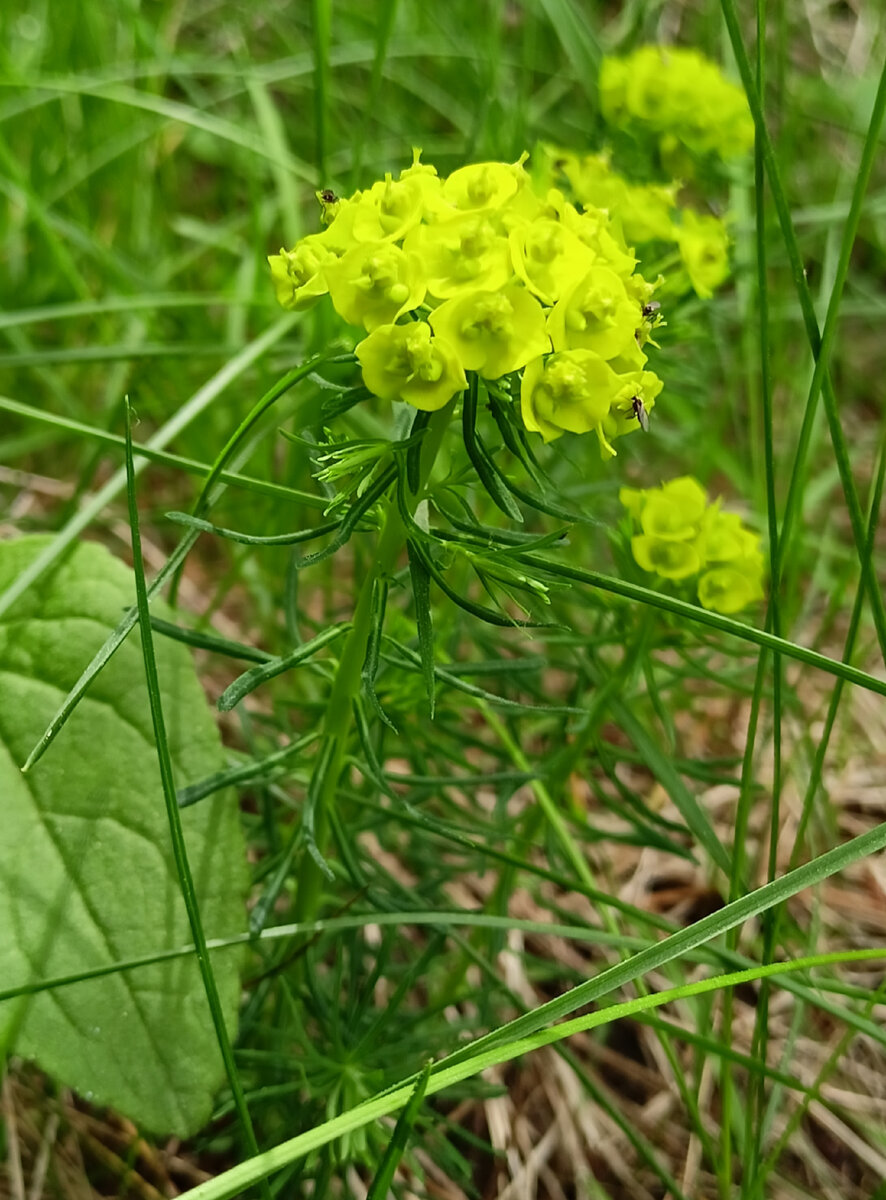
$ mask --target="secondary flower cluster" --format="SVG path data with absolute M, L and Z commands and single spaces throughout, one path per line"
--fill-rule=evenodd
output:
M 701 299 L 709 299 L 729 275 L 729 240 L 724 222 L 713 215 L 701 214 L 677 204 L 679 182 L 632 184 L 614 169 L 608 152 L 583 155 L 551 147 L 544 147 L 555 180 L 563 178 L 570 194 L 580 203 L 609 211 L 620 225 L 626 242 L 631 245 L 644 245 L 654 241 L 675 244 L 691 287 Z M 669 291 L 673 292 L 675 280 L 668 276 Z
M 709 504 L 705 489 L 693 477 L 683 476 L 658 487 L 643 490 L 624 488 L 619 491 L 619 499 L 630 515 L 633 527 L 641 531 L 630 538 L 633 556 L 642 569 L 672 581 L 686 581 L 696 576 L 697 600 L 706 608 L 726 614 L 735 613 L 762 598 L 764 566 L 759 537 L 745 527 L 737 514 L 721 511 L 719 500 Z
M 696 156 L 716 155 L 722 158 L 737 156 L 752 148 L 754 132 L 753 123 L 743 90 L 725 78 L 718 66 L 693 49 L 670 46 L 644 45 L 625 57 L 603 59 L 599 81 L 601 112 L 607 123 L 636 134 L 651 134 L 658 139 L 663 156 L 667 157 L 680 145 Z
M 608 213 L 589 204 L 579 209 L 554 188 L 537 193 L 524 166 L 525 154 L 517 163 L 487 162 L 461 167 L 444 179 L 415 152 L 413 164 L 395 179 L 390 175 L 345 200 L 321 192 L 328 227 L 269 258 L 278 300 L 285 308 L 304 309 L 327 293 L 339 315 L 368 334 L 356 347 L 366 387 L 381 399 L 402 400 L 425 412 L 439 409 L 466 386 L 466 370 L 492 381 L 522 371 L 521 410 L 525 426 L 548 441 L 566 432 L 596 432 L 604 457 L 613 456 L 612 439 L 639 427 L 663 385 L 647 367 L 643 348 L 652 327 L 649 304 L 655 287 L 635 273 L 636 261 Z

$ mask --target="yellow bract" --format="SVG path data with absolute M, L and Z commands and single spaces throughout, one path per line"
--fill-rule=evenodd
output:
M 680 224 L 675 230 L 680 255 L 695 292 L 703 299 L 711 298 L 714 290 L 728 277 L 729 269 L 728 237 L 723 222 L 713 216 L 699 215 L 689 210 L 684 210 Z
M 373 393 L 383 399 L 404 401 L 423 411 L 434 411 L 441 408 L 456 394 L 467 386 L 466 378 L 454 350 L 443 338 L 432 338 L 430 327 L 418 321 L 403 325 L 389 324 L 378 328 L 356 347 L 356 355 L 361 364 L 365 384 Z
M 422 302 L 426 288 L 420 261 L 416 256 L 405 253 L 400 247 L 384 242 L 368 242 L 354 246 L 340 259 L 326 266 L 326 278 L 334 306 L 344 319 L 353 324 L 363 324 L 368 331 L 393 321 Z
M 605 360 L 592 351 L 579 349 L 554 353 L 546 359 L 538 358 L 529 364 L 524 373 L 521 394 L 521 404 L 524 423 L 529 430 L 541 433 L 545 441 L 553 440 L 566 432 L 580 433 L 598 430 L 621 386 L 621 381 Z
M 545 314 L 539 302 L 523 288 L 516 284 L 510 284 L 497 291 L 473 291 L 465 292 L 446 302 L 433 312 L 429 319 L 435 334 L 442 336 L 454 347 L 464 367 L 476 371 L 485 378 L 496 379 L 524 367 L 529 361 L 550 350 L 550 342 L 545 330 Z

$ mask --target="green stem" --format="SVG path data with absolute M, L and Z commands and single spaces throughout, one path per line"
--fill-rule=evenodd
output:
M 323 741 L 308 789 L 314 804 L 314 839 L 318 850 L 323 854 L 328 840 L 331 814 L 334 810 L 338 785 L 344 765 L 353 719 L 353 702 L 361 689 L 361 674 L 372 630 L 373 592 L 376 581 L 392 574 L 406 542 L 407 530 L 395 496 L 389 495 L 386 500 L 382 528 L 369 570 L 362 582 L 352 621 L 332 684 L 323 724 Z M 406 487 L 407 504 L 412 512 L 424 495 L 427 481 L 454 408 L 452 401 L 432 416 L 426 431 L 422 448 L 419 486 L 414 494 Z M 322 868 L 309 853 L 302 858 L 295 907 L 295 921 L 302 922 L 313 920 L 318 912 L 323 882 Z

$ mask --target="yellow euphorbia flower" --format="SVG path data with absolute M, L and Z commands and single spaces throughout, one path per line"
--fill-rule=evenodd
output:
M 512 230 L 509 236 L 513 266 L 517 274 L 531 291 L 535 293 L 544 304 L 551 305 L 574 283 L 588 272 L 594 261 L 594 254 L 576 235 L 559 222 L 549 219 L 541 219 L 529 225 Z
M 326 277 L 333 304 L 341 316 L 350 323 L 371 330 L 394 321 L 401 315 L 421 304 L 425 295 L 425 282 L 420 260 L 392 244 L 383 242 L 370 242 L 356 245 L 340 259 L 326 267 Z
M 441 300 L 450 298 L 467 289 L 481 288 L 494 291 L 504 286 L 513 276 L 508 240 L 492 220 L 482 214 L 465 213 L 427 225 L 420 226 L 407 236 L 404 246 L 405 250 L 420 257 L 428 291 L 433 296 Z
M 719 67 L 695 50 L 672 46 L 645 45 L 623 58 L 604 58 L 599 77 L 601 112 L 608 123 L 637 132 L 647 130 L 673 143 L 680 143 L 695 155 L 717 154 L 724 159 L 747 152 L 753 144 L 753 122 L 743 90 L 725 78 Z
M 380 240 L 400 241 L 409 231 L 420 223 L 425 213 L 427 191 L 420 178 L 412 177 L 395 181 L 389 172 L 383 181 L 379 181 L 361 195 L 355 207 L 352 230 L 355 240 L 362 242 Z
M 267 257 L 278 303 L 286 309 L 302 310 L 309 307 L 328 291 L 324 268 L 326 264 L 335 260 L 335 254 L 330 250 L 323 233 L 302 238 L 292 250 L 288 251 L 281 247 L 279 254 Z
M 541 433 L 547 443 L 566 432 L 583 433 L 597 429 L 606 416 L 621 385 L 619 377 L 600 356 L 589 350 L 568 350 L 531 361 L 524 370 L 521 392 L 521 407 L 524 424 L 531 431 Z
M 644 533 L 655 538 L 670 540 L 684 540 L 696 538 L 699 532 L 699 524 L 705 512 L 707 497 L 705 491 L 695 478 L 686 476 L 671 481 L 658 489 L 651 489 L 645 493 L 645 500 L 640 517 L 640 523 Z
M 668 540 L 645 535 L 631 537 L 631 547 L 634 558 L 642 569 L 672 580 L 681 580 L 699 572 L 702 564 L 695 547 L 689 542 Z
M 732 566 L 724 566 L 705 572 L 698 581 L 698 600 L 703 607 L 725 614 L 733 614 L 763 598 L 762 577 L 762 568 L 759 573 Z
M 488 162 L 473 164 L 460 168 L 450 174 L 444 182 L 442 191 L 444 200 L 459 211 L 475 213 L 491 213 L 505 206 L 525 184 L 528 178 L 522 167 L 525 155 L 516 163 Z
M 714 216 L 697 214 L 690 210 L 683 210 L 681 224 L 675 227 L 675 233 L 681 257 L 695 292 L 702 299 L 709 299 L 715 290 L 729 275 L 729 239 L 723 222 Z
M 677 582 L 697 575 L 697 597 L 702 606 L 726 614 L 735 613 L 762 598 L 764 563 L 758 536 L 744 526 L 737 514 L 721 512 L 719 501 L 709 505 L 705 490 L 695 478 L 687 476 L 670 481 L 659 488 L 621 490 L 618 497 L 630 515 L 633 525 L 643 531 L 630 539 L 633 556 L 642 569 Z
M 629 299 L 623 283 L 611 268 L 595 265 L 588 273 L 565 291 L 550 313 L 547 326 L 554 349 L 559 350 L 584 348 L 594 351 L 605 359 L 613 358 L 627 349 L 642 321 L 642 310 L 634 300 Z
M 433 312 L 429 319 L 435 334 L 444 337 L 455 349 L 463 366 L 489 379 L 495 379 L 519 369 L 551 348 L 545 329 L 545 314 L 537 299 L 519 285 L 509 284 L 496 290 L 475 290 L 464 292 L 447 301 Z
M 367 388 L 382 399 L 404 401 L 421 410 L 434 411 L 441 408 L 458 392 L 466 388 L 467 380 L 454 349 L 442 338 L 432 338 L 429 326 L 423 322 L 410 322 L 402 325 L 388 324 L 376 329 L 356 347 L 356 355 L 361 364 L 364 382 Z

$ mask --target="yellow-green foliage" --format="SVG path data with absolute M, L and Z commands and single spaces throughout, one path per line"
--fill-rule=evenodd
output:
M 737 612 L 762 598 L 764 566 L 759 537 L 744 526 L 738 514 L 721 511 L 719 500 L 710 503 L 704 488 L 693 477 L 683 476 L 657 487 L 643 490 L 624 488 L 619 491 L 619 499 L 630 515 L 633 528 L 638 531 L 630 538 L 633 557 L 641 568 L 664 579 L 680 582 L 694 580 L 699 603 L 706 608 L 728 614 Z
M 630 246 L 642 246 L 652 242 L 671 243 L 679 253 L 683 269 L 681 273 L 684 288 L 687 282 L 701 299 L 709 299 L 730 274 L 729 239 L 725 221 L 713 215 L 700 213 L 676 203 L 681 183 L 632 183 L 614 169 L 609 151 L 583 155 L 549 146 L 544 148 L 552 181 L 562 180 L 570 195 L 581 205 L 606 210 Z M 672 294 L 681 280 L 668 276 L 668 289 Z
M 655 137 L 665 158 L 680 146 L 698 157 L 714 155 L 724 159 L 738 156 L 752 148 L 754 129 L 745 94 L 741 88 L 727 80 L 718 66 L 696 50 L 671 46 L 645 45 L 624 57 L 605 58 L 602 63 L 599 82 L 601 111 L 606 123 L 637 135 Z

